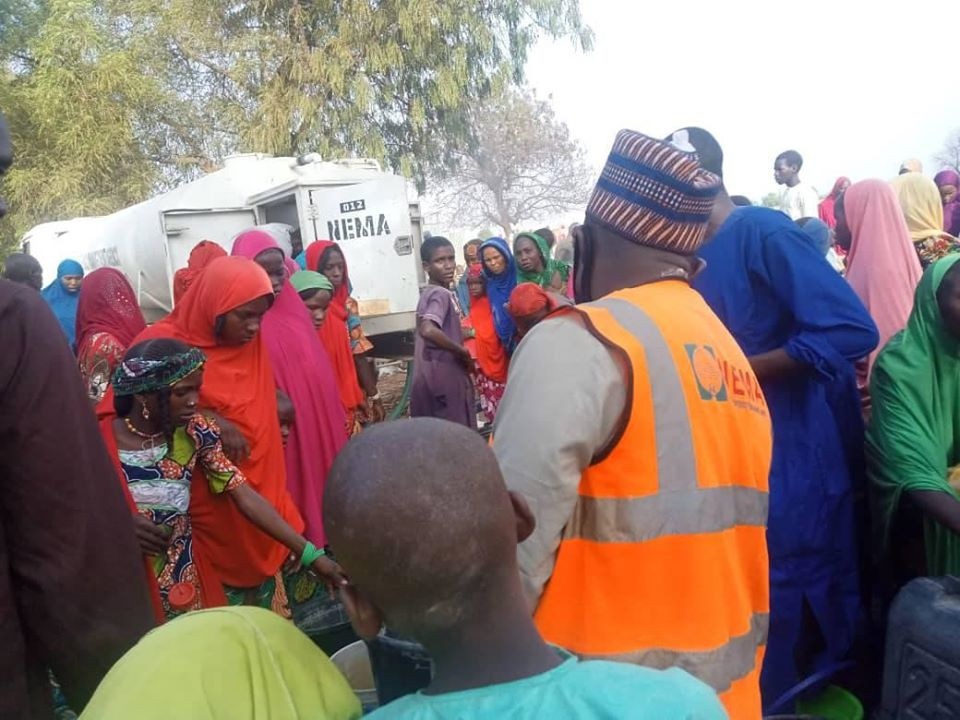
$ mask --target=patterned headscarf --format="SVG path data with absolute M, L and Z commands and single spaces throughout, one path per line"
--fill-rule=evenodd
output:
M 127 396 L 143 393 L 152 393 L 170 387 L 188 376 L 203 366 L 206 358 L 202 351 L 192 346 L 189 350 L 157 359 L 149 359 L 137 356 L 123 360 L 115 371 L 112 381 L 115 396 Z

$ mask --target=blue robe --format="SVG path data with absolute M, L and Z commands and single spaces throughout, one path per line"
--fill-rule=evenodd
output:
M 736 209 L 699 254 L 708 265 L 693 283 L 749 357 L 782 347 L 794 359 L 811 367 L 809 374 L 762 382 L 773 425 L 774 441 L 770 485 L 770 508 L 767 534 L 771 566 L 771 618 L 769 639 L 761 679 L 765 709 L 802 679 L 794 663 L 795 646 L 811 638 L 804 635 L 804 613 L 818 621 L 826 646 L 806 675 L 844 659 L 852 645 L 861 613 L 854 487 L 862 466 L 862 424 L 853 362 L 867 355 L 878 343 L 878 332 L 867 310 L 844 279 L 834 271 L 798 226 L 781 213 L 761 207 Z
M 75 351 L 76 335 L 76 319 L 80 290 L 70 292 L 62 285 L 62 277 L 67 276 L 83 276 L 84 272 L 81 264 L 74 260 L 68 259 L 61 262 L 57 269 L 57 278 L 40 293 L 55 315 L 71 348 Z

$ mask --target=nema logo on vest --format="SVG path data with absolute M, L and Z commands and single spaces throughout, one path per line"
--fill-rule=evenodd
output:
M 726 402 L 728 398 L 727 388 L 722 369 L 713 348 L 707 345 L 691 344 L 686 344 L 685 348 L 697 383 L 700 396 L 702 400 L 715 400 L 719 402 Z

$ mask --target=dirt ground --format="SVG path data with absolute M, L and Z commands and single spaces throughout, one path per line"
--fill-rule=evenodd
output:
M 407 362 L 381 366 L 378 384 L 378 388 L 388 417 L 402 397 L 407 375 Z M 488 424 L 480 415 L 478 419 L 478 431 L 487 438 L 492 430 L 492 425 Z M 401 417 L 409 417 L 409 407 L 406 407 Z
M 381 368 L 378 383 L 378 388 L 381 395 L 382 401 L 387 413 L 391 413 L 400 400 L 402 396 L 407 374 L 406 370 L 407 364 L 403 362 L 397 365 L 391 365 Z M 410 414 L 408 408 L 402 416 L 406 417 Z

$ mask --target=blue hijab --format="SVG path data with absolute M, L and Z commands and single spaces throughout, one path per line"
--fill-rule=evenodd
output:
M 73 292 L 67 291 L 62 282 L 63 276 L 84 276 L 84 271 L 80 263 L 71 259 L 66 259 L 60 263 L 57 269 L 57 278 L 42 291 L 42 296 L 54 313 L 64 332 L 71 348 L 74 348 L 76 331 L 76 316 L 80 290 Z
M 512 318 L 506 310 L 506 305 L 513 290 L 517 284 L 517 270 L 515 260 L 507 242 L 502 237 L 492 237 L 483 242 L 480 247 L 479 254 L 482 263 L 483 253 L 487 247 L 492 247 L 501 253 L 506 261 L 506 269 L 499 275 L 493 275 L 483 263 L 483 273 L 486 278 L 486 292 L 489 298 L 493 314 L 496 332 L 507 352 L 512 353 L 515 343 L 516 327 Z

